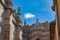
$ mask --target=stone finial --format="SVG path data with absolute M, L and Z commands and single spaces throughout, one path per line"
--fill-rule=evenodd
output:
M 29 27 L 29 24 L 27 24 L 27 27 Z
M 24 20 L 24 28 L 26 28 L 26 20 Z
M 17 17 L 18 16 L 20 16 L 21 15 L 20 11 L 20 7 L 18 7 Z
M 45 22 L 48 23 L 48 21 Z
M 26 25 L 26 20 L 24 20 L 24 24 Z
M 39 21 L 37 17 L 36 21 L 36 25 L 39 25 Z
M 37 17 L 36 22 L 39 22 L 38 18 Z

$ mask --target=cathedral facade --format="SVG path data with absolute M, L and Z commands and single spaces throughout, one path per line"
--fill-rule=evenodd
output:
M 55 25 L 55 21 L 54 21 L 50 23 L 49 22 L 41 23 L 37 20 L 39 19 L 36 19 L 36 23 L 31 25 L 30 26 L 26 24 L 26 21 L 24 21 L 24 25 L 22 27 L 22 20 L 20 18 L 21 12 L 20 11 L 20 7 L 18 7 L 17 14 L 14 8 L 13 10 L 13 7 L 12 0 L 0 0 L 0 40 L 54 40 L 55 36 L 54 38 L 55 33 L 55 29 L 52 28 L 54 28 L 56 24 Z
M 22 40 L 50 40 L 50 26 L 49 26 L 49 23 L 47 22 L 46 23 L 40 23 L 38 20 L 38 19 L 36 19 L 36 23 L 35 24 L 33 24 L 31 26 L 28 25 L 26 26 L 26 25 L 24 25 L 24 28 L 22 29 L 23 30 L 23 33 L 22 33 Z M 25 23 L 24 24 L 25 24 Z

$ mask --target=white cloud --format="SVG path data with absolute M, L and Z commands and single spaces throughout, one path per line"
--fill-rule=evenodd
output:
M 25 18 L 34 18 L 36 16 L 34 14 L 30 13 L 25 13 Z

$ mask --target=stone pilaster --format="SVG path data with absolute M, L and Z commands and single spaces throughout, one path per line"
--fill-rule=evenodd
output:
M 5 16 L 4 25 L 3 36 L 3 40 L 9 40 L 10 34 L 10 16 L 11 12 L 12 8 L 11 10 L 12 4 L 11 6 L 11 1 L 7 0 L 5 0 L 5 5 L 6 7 L 5 12 Z
M 59 3 L 60 0 L 53 0 L 53 4 L 52 8 L 54 12 L 55 10 L 56 14 L 56 20 L 55 31 L 55 35 L 54 39 L 57 40 L 59 40 L 59 32 L 60 24 L 59 26 L 60 22 L 59 19 L 60 21 L 60 8 L 59 10 L 60 6 L 60 1 Z

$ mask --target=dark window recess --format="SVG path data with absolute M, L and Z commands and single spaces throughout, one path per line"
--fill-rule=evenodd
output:
M 40 40 L 38 37 L 36 40 Z

